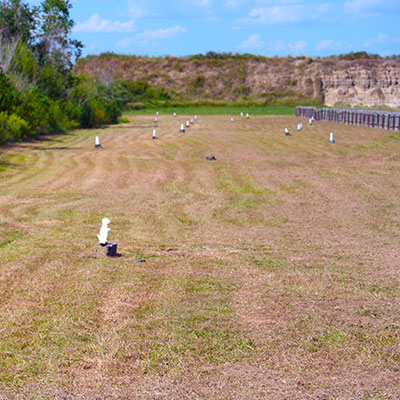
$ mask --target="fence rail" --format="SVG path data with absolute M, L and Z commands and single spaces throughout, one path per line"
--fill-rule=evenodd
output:
M 346 124 L 387 129 L 398 131 L 400 130 L 400 112 L 375 111 L 365 110 L 343 109 L 332 109 L 328 108 L 318 109 L 314 107 L 310 107 L 296 106 L 296 116 L 300 117 L 313 118 L 318 121 L 327 121 Z

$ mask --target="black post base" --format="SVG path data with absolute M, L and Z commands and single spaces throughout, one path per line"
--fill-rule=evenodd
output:
M 109 257 L 116 257 L 117 255 L 117 243 L 108 243 L 106 246 L 106 256 Z

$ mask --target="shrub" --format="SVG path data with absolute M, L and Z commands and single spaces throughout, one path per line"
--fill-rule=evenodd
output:
M 85 103 L 80 107 L 79 121 L 82 128 L 90 128 L 95 126 L 96 124 L 96 111 L 90 102 L 89 101 Z
M 32 135 L 33 133 L 27 122 L 15 114 L 11 114 L 8 118 L 8 127 L 10 134 L 10 135 L 13 140 L 20 141 L 25 138 Z
M 58 102 L 51 102 L 47 110 L 46 123 L 47 121 L 46 132 L 49 133 L 58 133 L 64 131 L 68 127 L 69 123 L 64 111 L 60 106 Z
M 234 91 L 233 91 L 236 96 L 243 97 L 247 97 L 249 96 L 251 92 L 251 88 L 247 86 L 241 86 L 236 88 L 235 87 Z
M 11 84 L 9 80 L 6 75 L 2 71 L 0 67 L 0 110 L 11 110 L 18 102 L 18 94 L 14 87 Z
M 116 100 L 111 100 L 106 103 L 106 118 L 104 122 L 107 123 L 112 124 L 116 124 L 118 123 L 118 119 L 121 115 L 121 108 Z
M 205 83 L 205 77 L 203 75 L 199 75 L 191 81 L 191 86 L 196 89 L 203 88 Z
M 305 82 L 307 84 L 305 85 L 312 86 L 313 84 L 313 80 L 311 78 L 307 78 Z
M 0 112 L 0 143 L 4 143 L 10 141 L 20 141 L 25 138 L 33 135 L 34 133 L 27 122 L 15 114 L 7 115 L 9 114 L 6 111 Z
M 10 136 L 10 133 L 8 129 L 8 116 L 7 112 L 0 112 L 0 143 L 3 143 L 8 141 L 12 139 Z
M 21 100 L 19 104 L 15 109 L 15 113 L 20 117 L 25 120 L 34 131 L 40 133 L 48 131 L 48 112 L 50 103 L 50 99 L 45 95 L 43 95 L 37 87 L 34 87 L 29 90 L 21 93 Z

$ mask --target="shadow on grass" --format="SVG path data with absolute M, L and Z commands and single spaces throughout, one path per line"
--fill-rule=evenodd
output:
M 32 149 L 35 150 L 45 151 L 62 150 L 81 150 L 84 148 L 80 147 L 71 147 L 61 146 L 45 148 L 38 146 L 33 146 Z

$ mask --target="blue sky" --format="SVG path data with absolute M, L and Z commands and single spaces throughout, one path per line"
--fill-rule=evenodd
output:
M 269 56 L 302 55 L 323 56 L 361 50 L 382 55 L 400 54 L 400 0 L 197 0 L 73 0 L 72 16 L 76 24 L 73 31 L 73 36 L 85 44 L 84 55 L 111 51 L 123 54 L 136 54 L 153 56 L 166 55 L 182 56 L 210 51 L 250 53 Z

